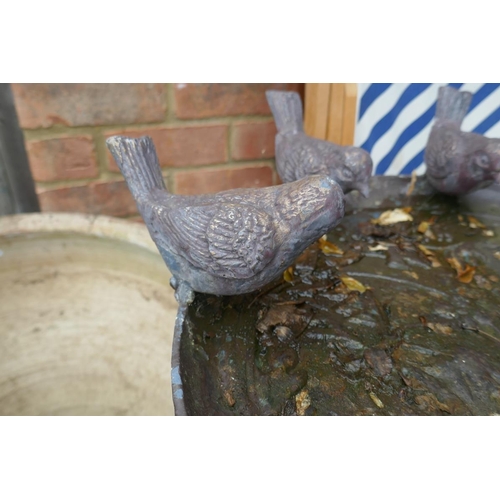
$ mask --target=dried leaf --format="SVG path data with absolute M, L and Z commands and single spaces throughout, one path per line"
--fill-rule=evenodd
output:
M 449 326 L 438 323 L 427 323 L 426 326 L 432 330 L 437 333 L 448 335 L 453 333 L 453 329 Z
M 463 270 L 463 268 L 461 264 L 456 258 L 452 257 L 447 259 L 448 263 L 457 271 L 457 274 Z
M 494 257 L 500 260 L 500 251 L 498 251 L 494 253 Z
M 433 268 L 441 267 L 441 264 L 437 258 L 432 256 L 428 256 L 427 259 L 430 261 Z
M 461 272 L 457 275 L 458 280 L 463 283 L 467 284 L 471 282 L 474 276 L 476 269 L 476 268 L 472 266 L 466 265 L 466 268 Z
M 408 275 L 417 280 L 419 279 L 419 277 L 417 273 L 412 271 L 408 271 L 406 269 L 403 273 Z
M 372 400 L 377 406 L 378 407 L 382 409 L 384 406 L 383 402 L 379 399 L 375 393 L 371 392 L 370 391 L 369 395 Z
M 388 246 L 381 244 L 377 244 L 377 245 L 372 247 L 370 246 L 369 245 L 369 250 L 372 251 L 386 251 L 390 248 Z
M 433 410 L 438 409 L 447 413 L 451 414 L 451 409 L 446 404 L 442 403 L 438 400 L 434 394 L 430 394 L 419 395 L 415 397 L 415 403 L 420 406 Z
M 343 275 L 344 276 L 340 276 L 340 278 L 343 284 L 351 291 L 357 291 L 361 293 L 364 293 L 370 287 L 366 287 L 361 283 L 353 278 L 349 276 Z
M 457 215 L 459 222 L 464 222 L 464 219 L 462 215 L 459 214 Z
M 417 244 L 417 247 L 423 252 L 426 257 L 433 256 L 435 255 L 434 252 L 433 252 L 423 245 L 421 244 Z
M 291 339 L 294 335 L 292 330 L 286 326 L 282 325 L 279 325 L 274 328 L 274 333 L 278 338 L 280 341 L 285 342 Z
M 229 406 L 232 407 L 235 405 L 235 400 L 232 394 L 229 390 L 228 390 L 223 393 L 223 394 L 226 401 Z
M 438 217 L 434 216 L 428 221 L 422 221 L 419 225 L 417 230 L 429 239 L 435 240 L 437 238 L 436 237 L 430 227 L 434 223 L 437 218 Z
M 435 256 L 434 252 L 433 252 L 423 245 L 417 243 L 417 247 L 422 251 L 425 256 L 431 263 L 433 268 L 441 267 L 441 263 L 439 261 Z
M 457 277 L 459 281 L 466 284 L 471 282 L 474 276 L 476 268 L 467 264 L 465 268 L 462 265 L 455 257 L 447 259 L 448 263 L 455 269 L 457 273 Z
M 291 266 L 285 270 L 283 276 L 283 278 L 286 282 L 291 283 L 293 282 L 294 272 L 294 270 L 292 266 Z
M 423 234 L 429 229 L 429 222 L 425 221 L 422 221 L 419 225 L 417 231 Z
M 319 247 L 325 255 L 335 254 L 339 255 L 343 255 L 344 251 L 334 244 L 328 241 L 326 235 L 325 235 L 318 241 Z
M 467 216 L 469 223 L 469 227 L 474 229 L 477 228 L 486 229 L 486 226 L 482 223 L 476 218 L 472 216 Z
M 499 282 L 499 278 L 498 277 L 494 275 L 491 275 L 487 278 L 489 278 L 489 280 L 496 283 Z
M 309 407 L 311 403 L 310 397 L 306 389 L 304 389 L 295 396 L 297 413 L 300 416 L 304 416 L 306 411 Z
M 493 231 L 491 230 L 483 230 L 482 233 L 484 236 L 489 237 L 493 237 L 495 235 Z
M 402 209 L 398 208 L 391 210 L 386 211 L 381 214 L 378 218 L 370 220 L 374 224 L 380 225 L 382 226 L 395 224 L 400 222 L 413 221 L 413 217 L 407 212 L 412 210 L 408 207 Z
M 416 170 L 414 170 L 411 175 L 411 180 L 409 185 L 407 189 L 406 195 L 409 196 L 413 193 L 417 179 L 417 175 Z

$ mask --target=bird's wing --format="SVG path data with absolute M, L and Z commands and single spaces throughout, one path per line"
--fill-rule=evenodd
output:
M 299 179 L 307 175 L 324 174 L 328 173 L 327 165 L 318 154 L 317 149 L 309 144 L 305 140 L 297 143 L 286 157 L 284 164 L 284 170 L 287 172 L 295 172 L 293 179 Z
M 253 206 L 227 202 L 221 204 L 181 207 L 168 211 L 161 209 L 155 212 L 157 216 L 155 226 L 173 243 L 172 248 L 183 255 L 193 266 L 200 268 L 214 275 L 227 278 L 244 279 L 252 277 L 262 270 L 275 254 L 277 246 L 274 240 L 275 229 L 273 221 L 267 213 Z
M 329 141 L 322 140 L 314 139 L 314 147 L 316 150 L 316 155 L 320 157 L 323 163 L 330 167 L 338 167 L 343 165 L 344 161 L 345 151 L 344 153 L 345 148 Z
M 437 179 L 445 178 L 451 174 L 453 174 L 456 169 L 450 159 L 457 154 L 457 143 L 454 131 L 446 130 L 431 131 L 432 135 L 429 141 L 429 144 L 425 151 L 425 161 L 427 168 L 427 174 Z

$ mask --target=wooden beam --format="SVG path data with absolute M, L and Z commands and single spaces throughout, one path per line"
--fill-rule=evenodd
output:
M 343 115 L 343 121 L 341 141 L 340 144 L 345 145 L 353 145 L 355 136 L 356 115 L 357 97 L 357 84 L 353 83 L 346 83 L 344 86 L 345 91 Z
M 345 91 L 344 84 L 333 83 L 331 84 L 330 99 L 328 114 L 328 126 L 326 139 L 337 144 L 341 144 L 342 139 L 342 135 L 344 115 L 344 109 Z
M 315 83 L 306 84 L 305 97 L 305 113 L 304 128 L 307 135 L 320 139 L 326 139 L 328 123 L 328 117 L 330 94 L 330 84 Z
M 340 145 L 353 145 L 355 136 L 357 93 L 357 83 L 333 83 L 331 84 L 306 84 L 305 101 L 305 132 L 310 136 L 330 141 Z

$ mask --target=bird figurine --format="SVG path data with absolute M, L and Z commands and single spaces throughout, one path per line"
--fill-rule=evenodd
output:
M 500 138 L 488 138 L 476 133 L 464 132 L 460 130 L 462 122 L 468 111 L 472 96 L 471 92 L 461 92 L 452 87 L 444 86 L 439 88 L 435 121 L 426 146 L 424 160 L 427 167 L 426 176 L 430 184 L 439 191 L 451 195 L 463 195 L 469 192 L 486 187 L 494 182 L 500 183 Z
M 138 209 L 172 276 L 171 284 L 176 291 L 176 298 L 180 304 L 190 304 L 194 299 L 194 291 L 222 295 L 240 294 L 255 291 L 282 274 L 307 247 L 338 224 L 344 213 L 344 198 L 340 186 L 326 175 L 316 175 L 283 185 L 253 189 L 237 189 L 211 194 L 191 196 L 171 194 L 166 190 L 154 144 L 150 137 L 132 138 L 113 136 L 106 143 L 117 163 L 137 204 Z
M 266 96 L 274 118 L 278 132 L 275 139 L 276 168 L 283 182 L 290 182 L 313 174 L 327 174 L 340 185 L 345 194 L 357 189 L 364 197 L 369 197 L 369 181 L 372 174 L 373 163 L 369 153 L 360 148 L 352 146 L 341 146 L 331 142 L 310 137 L 304 134 L 302 106 L 299 94 L 294 92 L 267 90 Z

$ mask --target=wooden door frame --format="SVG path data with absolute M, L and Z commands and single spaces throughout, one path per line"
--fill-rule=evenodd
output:
M 306 134 L 316 138 L 330 141 L 340 145 L 353 145 L 356 120 L 357 92 L 357 84 L 353 83 L 305 83 L 305 113 L 304 126 Z

